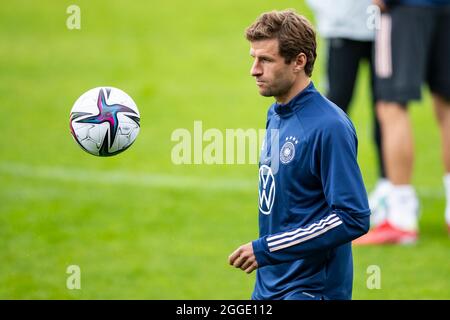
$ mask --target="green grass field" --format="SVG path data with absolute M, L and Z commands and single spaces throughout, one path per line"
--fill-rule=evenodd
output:
M 171 161 L 171 133 L 177 128 L 192 129 L 194 120 L 203 120 L 203 128 L 263 128 L 270 99 L 260 97 L 249 74 L 251 59 L 243 31 L 261 12 L 273 9 L 295 8 L 312 20 L 312 14 L 301 1 L 205 1 L 74 1 L 81 9 L 81 30 L 68 30 L 66 25 L 68 1 L 22 1 L 3 2 L 0 14 L 0 129 L 0 299 L 249 299 L 253 287 L 254 275 L 248 275 L 227 265 L 227 257 L 236 247 L 257 237 L 257 165 L 174 165 Z M 444 227 L 444 198 L 439 136 L 426 90 L 424 102 L 412 107 L 417 152 L 414 179 L 422 204 L 420 243 L 412 247 L 354 248 L 354 299 L 450 299 L 450 241 Z M 123 154 L 110 158 L 98 158 L 81 151 L 69 134 L 69 113 L 75 99 L 87 89 L 104 85 L 121 88 L 133 97 L 141 111 L 141 132 L 135 144 Z M 359 159 L 367 188 L 371 188 L 377 179 L 372 141 L 367 72 L 365 68 L 360 77 L 351 115 L 359 134 Z M 81 267 L 81 290 L 68 290 L 66 269 L 70 264 Z M 366 285 L 367 269 L 372 264 L 381 268 L 381 289 L 369 290 Z M 321 40 L 313 81 L 322 87 L 324 47 Z

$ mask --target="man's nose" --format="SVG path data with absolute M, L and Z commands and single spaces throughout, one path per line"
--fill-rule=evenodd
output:
M 252 66 L 251 71 L 251 76 L 253 76 L 253 77 L 262 75 L 262 69 L 259 63 L 257 62 L 259 61 L 255 61 Z

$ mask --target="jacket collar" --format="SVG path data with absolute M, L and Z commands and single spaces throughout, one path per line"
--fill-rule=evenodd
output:
M 316 92 L 316 90 L 312 81 L 310 81 L 310 82 L 307 87 L 306 87 L 301 91 L 287 103 L 285 104 L 275 103 L 274 107 L 274 111 L 279 115 L 283 117 L 284 116 L 288 116 L 300 108 L 303 104 L 309 97 L 311 93 Z

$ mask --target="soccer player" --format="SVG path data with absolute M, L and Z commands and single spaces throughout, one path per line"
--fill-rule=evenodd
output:
M 251 43 L 250 54 L 254 60 L 251 72 L 261 95 L 274 97 L 276 101 L 269 109 L 266 126 L 267 132 L 259 163 L 259 220 L 260 238 L 239 247 L 229 257 L 229 264 L 248 273 L 257 269 L 256 282 L 252 299 L 351 299 L 353 276 L 351 241 L 366 233 L 369 227 L 369 210 L 366 192 L 357 162 L 357 137 L 352 123 L 342 110 L 319 93 L 310 79 L 316 56 L 316 44 L 315 33 L 310 23 L 292 10 L 263 13 L 246 31 L 246 37 Z
M 418 238 L 418 219 L 419 201 L 411 182 L 413 167 L 413 141 L 412 130 L 407 107 L 410 101 L 420 99 L 422 83 L 426 81 L 431 91 L 442 139 L 442 147 L 445 173 L 444 178 L 447 202 L 445 215 L 448 231 L 450 232 L 450 32 L 450 0 L 408 0 L 388 1 L 376 0 L 384 12 L 381 18 L 380 29 L 377 33 L 375 45 L 376 94 L 378 115 L 382 129 L 383 141 L 383 151 L 388 178 L 392 184 L 392 188 L 387 199 L 388 214 L 386 220 L 368 234 L 354 243 L 357 244 L 407 244 L 416 242 Z

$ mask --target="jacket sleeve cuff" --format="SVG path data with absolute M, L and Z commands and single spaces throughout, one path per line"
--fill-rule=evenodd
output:
M 265 239 L 265 237 L 252 241 L 252 245 L 254 254 L 256 258 L 256 260 L 258 264 L 258 268 L 271 264 L 269 260 L 269 256 L 268 249 Z

